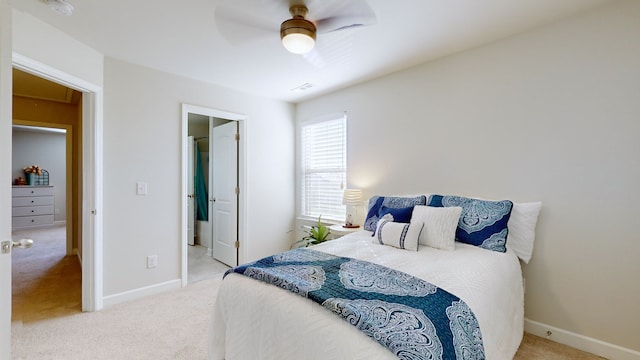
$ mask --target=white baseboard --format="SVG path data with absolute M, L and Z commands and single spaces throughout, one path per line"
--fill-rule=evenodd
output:
M 74 250 L 73 248 L 73 254 L 76 255 L 79 260 L 79 262 L 82 269 L 82 258 L 81 254 L 76 247 Z
M 524 327 L 525 332 L 544 338 L 584 351 L 613 360 L 640 360 L 640 352 L 630 349 L 578 334 L 548 325 L 531 320 L 525 318 Z
M 213 251 L 212 248 L 207 248 L 206 255 L 210 257 L 214 256 L 213 255 Z
M 138 299 L 172 290 L 176 290 L 180 288 L 182 283 L 180 279 L 174 280 L 137 289 L 103 297 L 103 306 L 106 308 L 118 304 Z

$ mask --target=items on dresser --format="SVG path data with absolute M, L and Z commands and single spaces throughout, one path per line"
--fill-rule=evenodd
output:
M 12 191 L 12 229 L 54 225 L 54 186 L 13 186 Z

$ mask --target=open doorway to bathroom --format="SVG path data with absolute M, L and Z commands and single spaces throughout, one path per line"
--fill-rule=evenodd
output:
M 188 159 L 187 176 L 190 180 L 188 184 L 188 214 L 187 233 L 188 255 L 188 282 L 191 283 L 213 277 L 227 270 L 230 267 L 213 257 L 213 222 L 210 204 L 213 202 L 212 186 L 213 165 L 211 158 L 210 126 L 228 122 L 227 120 L 217 119 L 210 116 L 194 113 L 188 113 Z
M 186 210 L 184 215 L 185 225 L 183 231 L 185 238 L 183 242 L 187 256 L 183 256 L 183 285 L 217 275 L 238 264 L 241 231 L 243 220 L 242 192 L 240 184 L 244 174 L 239 163 L 244 163 L 240 143 L 243 126 L 243 116 L 210 109 L 184 105 L 183 114 L 183 127 L 185 150 L 183 171 L 185 172 L 183 188 L 186 193 L 186 204 L 182 206 Z M 188 273 L 186 280 L 184 272 Z

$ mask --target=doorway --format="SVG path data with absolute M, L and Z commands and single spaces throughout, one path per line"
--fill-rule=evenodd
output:
M 80 213 L 77 208 L 81 202 L 81 178 L 77 176 L 81 170 L 80 157 L 81 141 L 78 136 L 82 121 L 81 112 L 82 93 L 67 87 L 14 68 L 13 72 L 12 191 L 12 236 L 14 241 L 23 238 L 32 238 L 36 244 L 29 250 L 17 250 L 12 257 L 12 284 L 13 320 L 27 322 L 82 312 L 82 271 L 78 252 L 82 247 Z
M 243 136 L 245 116 L 213 109 L 183 104 L 183 164 L 182 169 L 183 187 L 183 197 L 182 282 L 184 286 L 193 281 L 212 276 L 238 264 L 240 246 L 244 232 L 244 207 L 245 197 L 243 192 L 245 155 Z M 194 270 L 201 273 L 194 275 Z
M 78 211 L 67 219 L 75 222 L 72 232 L 77 230 L 78 247 L 78 256 L 82 261 L 81 279 L 82 311 L 97 311 L 103 308 L 102 290 L 102 157 L 102 115 L 103 101 L 102 88 L 79 78 L 19 54 L 13 53 L 12 60 L 13 68 L 28 74 L 74 90 L 81 93 L 80 107 L 78 111 L 78 120 L 77 128 L 71 128 L 78 142 L 74 150 L 78 156 L 78 171 L 73 173 L 72 177 L 79 179 L 73 186 L 74 190 L 78 192 L 79 196 L 73 199 L 73 205 L 67 207 Z M 66 135 L 69 136 L 69 128 Z

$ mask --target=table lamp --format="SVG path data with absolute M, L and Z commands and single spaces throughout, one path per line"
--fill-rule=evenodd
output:
M 362 193 L 360 189 L 345 189 L 343 195 L 342 204 L 347 206 L 347 214 L 346 218 L 345 223 L 342 227 L 349 228 L 358 228 L 360 225 L 354 225 L 352 221 L 351 211 L 350 211 L 349 207 L 355 207 L 356 214 L 357 216 L 357 206 L 361 204 Z

